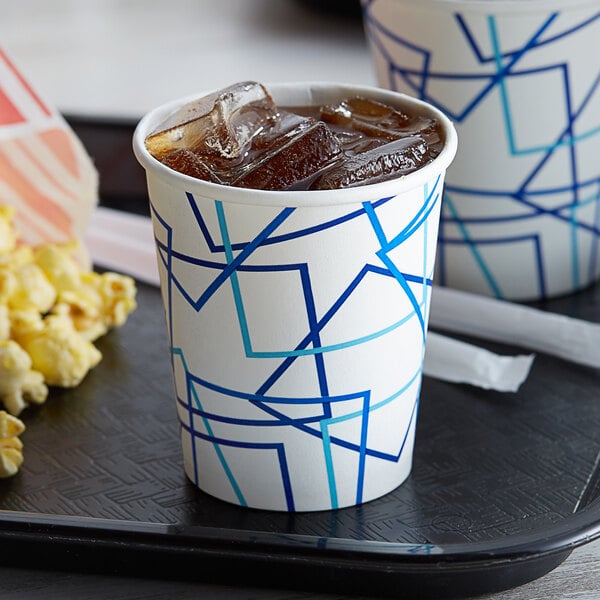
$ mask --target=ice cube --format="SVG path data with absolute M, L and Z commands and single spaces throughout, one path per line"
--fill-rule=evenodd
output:
M 350 156 L 321 175 L 313 184 L 312 189 L 332 189 L 349 187 L 374 183 L 407 174 L 427 164 L 433 157 L 423 137 L 419 135 L 414 135 L 389 142 L 364 152 Z
M 236 185 L 234 181 L 239 180 L 253 169 L 262 161 L 267 159 L 269 153 L 273 153 L 315 123 L 315 119 L 303 117 L 286 111 L 279 111 L 276 117 L 272 120 L 255 135 L 243 154 L 232 159 L 228 159 L 213 155 L 203 157 L 218 178 L 224 183 L 230 185 Z
M 186 148 L 182 148 L 174 151 L 167 155 L 162 161 L 165 165 L 173 169 L 189 176 L 217 183 L 221 183 L 220 179 L 216 175 L 202 159 L 198 154 Z
M 292 189 L 329 189 L 376 182 L 409 173 L 428 163 L 440 153 L 442 146 L 441 130 L 435 121 L 418 113 L 409 115 L 394 107 L 362 97 L 348 98 L 324 107 L 308 106 L 279 109 L 265 88 L 257 82 L 243 82 L 186 105 L 174 113 L 145 141 L 149 151 L 171 168 L 194 177 L 222 184 L 246 188 L 279 190 Z
M 341 128 L 346 131 L 352 130 L 362 133 L 371 138 L 380 142 L 371 143 L 371 147 L 387 140 L 394 140 L 417 134 L 429 134 L 436 130 L 436 124 L 434 120 L 421 115 L 408 115 L 388 105 L 373 100 L 360 97 L 354 97 L 342 101 L 337 104 L 324 106 L 321 111 L 321 119 L 337 128 Z M 360 151 L 364 151 L 364 146 L 369 143 L 363 140 Z M 439 135 L 436 141 L 440 142 Z
M 247 188 L 276 190 L 293 189 L 302 185 L 306 189 L 307 181 L 315 177 L 342 155 L 342 149 L 337 139 L 326 125 L 322 122 L 312 122 L 308 126 L 304 123 L 293 129 L 293 135 L 289 133 L 284 138 L 284 143 L 281 143 L 281 138 L 274 138 L 272 147 L 266 146 L 255 162 L 248 165 L 247 170 L 242 176 L 233 182 L 234 186 Z
M 263 85 L 255 82 L 243 82 L 231 86 L 215 93 L 193 101 L 180 108 L 163 122 L 154 133 L 146 137 L 146 148 L 156 159 L 161 160 L 175 150 L 185 148 L 208 155 L 212 154 L 228 159 L 240 156 L 255 135 L 277 117 L 277 110 L 273 100 Z

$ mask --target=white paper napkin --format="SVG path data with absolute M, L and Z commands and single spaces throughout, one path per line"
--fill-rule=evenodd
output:
M 476 346 L 429 331 L 427 337 L 426 352 L 423 370 L 424 374 L 434 378 L 456 383 L 465 383 L 485 389 L 491 389 L 503 392 L 516 392 L 527 378 L 534 359 L 534 355 L 502 356 Z
M 85 241 L 93 261 L 96 265 L 126 273 L 146 283 L 159 286 L 159 279 L 154 243 L 154 237 L 151 220 L 146 217 L 97 206 L 85 235 Z
M 430 318 L 430 326 L 447 331 L 466 334 L 483 339 L 505 343 L 548 354 L 583 365 L 600 368 L 600 324 L 577 319 L 537 309 L 523 305 L 437 286 L 432 295 Z

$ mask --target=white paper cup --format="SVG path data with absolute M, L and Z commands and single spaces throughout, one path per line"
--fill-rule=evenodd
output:
M 436 276 L 441 284 L 508 299 L 541 299 L 575 291 L 600 278 L 600 96 L 598 45 L 600 34 L 600 0 L 363 0 L 364 21 L 379 82 L 381 86 L 420 97 L 441 109 L 455 122 L 460 141 L 457 157 L 447 174 L 441 223 Z
M 170 113 L 190 97 L 161 107 L 143 117 L 134 135 L 134 151 L 146 171 L 174 376 L 186 474 L 199 488 L 216 497 L 242 506 L 283 511 L 313 511 L 354 505 L 382 496 L 399 485 L 410 473 L 444 173 L 456 151 L 456 135 L 447 117 L 423 103 L 389 91 L 321 83 L 267 86 L 279 105 L 314 105 L 359 94 L 434 115 L 442 124 L 446 143 L 439 157 L 420 171 L 392 181 L 350 189 L 327 191 L 256 191 L 211 184 L 174 172 L 150 156 L 143 140 Z

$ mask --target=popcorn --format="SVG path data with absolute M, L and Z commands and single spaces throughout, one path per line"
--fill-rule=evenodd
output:
M 67 244 L 48 244 L 40 246 L 35 250 L 33 258 L 36 264 L 43 272 L 58 293 L 69 290 L 76 290 L 81 284 L 81 273 L 76 262 L 72 259 L 72 253 L 77 245 L 73 243 Z
M 25 309 L 21 310 L 12 310 L 8 311 L 10 330 L 10 337 L 18 341 L 21 335 L 34 331 L 39 331 L 43 329 L 43 319 L 41 314 L 34 310 L 30 309 Z
M 14 271 L 32 262 L 33 260 L 33 250 L 30 246 L 24 245 L 19 245 L 13 250 L 4 254 L 0 253 L 0 268 Z M 0 215 L 0 223 L 2 219 Z
M 0 253 L 5 253 L 11 251 L 15 248 L 17 239 L 17 233 L 13 228 L 11 223 L 15 212 L 15 209 L 9 206 L 0 206 Z
M 29 354 L 15 340 L 5 340 L 0 342 L 0 397 L 6 408 L 12 415 L 17 415 L 30 403 L 41 404 L 47 399 L 48 389 L 44 382 L 43 374 L 32 369 L 32 360 Z
M 34 247 L 20 242 L 13 226 L 14 209 L 0 206 L 0 401 L 7 411 L 0 411 L 0 477 L 9 476 L 17 472 L 22 462 L 22 444 L 16 435 L 3 435 L 3 430 L 17 431 L 20 421 L 16 418 L 28 405 L 45 403 L 48 396 L 48 386 L 76 387 L 103 356 L 92 342 L 112 328 L 122 326 L 131 312 L 136 308 L 136 285 L 132 278 L 112 272 L 100 274 L 82 269 L 74 256 L 78 244 L 72 242 L 42 244 Z
M 8 299 L 9 306 L 15 308 L 30 308 L 45 314 L 52 307 L 55 302 L 57 295 L 56 291 L 40 267 L 32 263 L 23 266 L 13 272 L 15 279 L 15 283 L 14 288 Z
M 100 275 L 93 273 L 91 274 L 100 293 L 102 300 L 102 311 L 104 322 L 110 327 L 119 327 L 124 324 L 128 315 L 135 307 L 135 281 L 130 277 L 111 272 L 107 272 Z
M 17 282 L 16 277 L 13 272 L 8 270 L 4 268 L 0 268 L 0 303 L 7 304 L 9 300 L 13 295 L 17 287 Z
M 18 437 L 25 429 L 24 423 L 19 419 L 11 415 L 4 411 L 0 411 L 0 478 L 9 477 L 17 473 L 23 461 L 23 454 L 22 452 L 23 444 Z
M 77 332 L 71 320 L 65 315 L 48 315 L 43 322 L 42 330 L 22 332 L 19 338 L 19 343 L 30 357 L 34 369 L 40 372 L 48 385 L 64 387 L 74 387 L 79 384 L 91 368 L 95 367 L 101 361 L 102 355 L 96 347 Z
M 101 307 L 101 298 L 96 290 L 85 284 L 87 278 L 83 278 L 81 287 L 75 291 L 68 291 L 64 292 L 59 295 L 59 300 L 52 310 L 52 314 L 67 316 L 72 322 L 75 328 L 83 338 L 89 341 L 93 341 L 105 334 L 109 329 L 102 318 Z
M 101 273 L 90 272 L 81 274 L 80 284 L 77 289 L 69 290 L 59 293 L 58 300 L 51 312 L 56 314 L 69 316 L 78 332 L 89 341 L 93 341 L 108 331 L 111 327 L 119 327 L 124 324 L 128 316 L 136 307 L 136 289 L 135 282 L 131 277 L 111 272 Z
M 9 339 L 11 328 L 11 324 L 8 307 L 6 305 L 0 304 L 0 341 L 3 341 Z

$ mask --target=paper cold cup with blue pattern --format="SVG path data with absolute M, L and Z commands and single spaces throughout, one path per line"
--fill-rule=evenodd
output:
M 382 496 L 402 483 L 410 473 L 432 283 L 444 173 L 456 150 L 456 133 L 445 115 L 420 101 L 389 91 L 322 83 L 267 86 L 279 106 L 318 105 L 358 94 L 434 116 L 442 124 L 445 141 L 441 155 L 421 170 L 388 182 L 332 191 L 256 191 L 212 184 L 172 171 L 148 154 L 143 140 L 178 106 L 189 98 L 163 106 L 144 116 L 134 135 L 134 151 L 146 171 L 182 438 L 185 472 L 198 487 L 214 496 L 242 506 L 283 511 L 313 511 L 354 505 Z
M 508 299 L 540 299 L 571 292 L 589 285 L 600 278 L 600 62 L 597 55 L 600 36 L 600 1 L 590 0 L 363 0 L 364 22 L 380 86 L 421 97 L 444 111 L 454 121 L 461 143 L 455 160 L 447 173 L 436 274 L 441 284 Z

